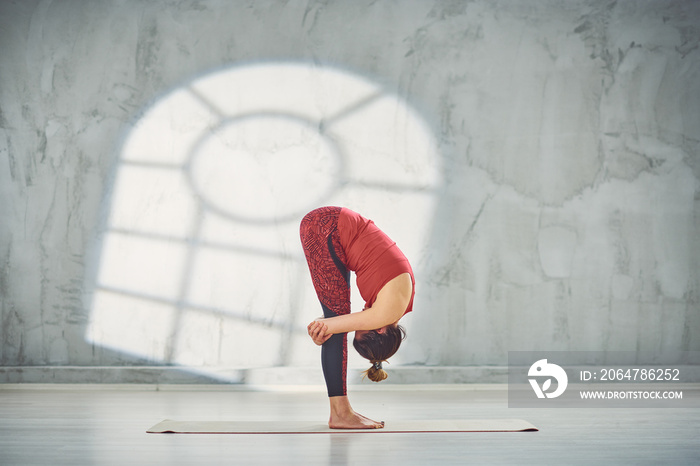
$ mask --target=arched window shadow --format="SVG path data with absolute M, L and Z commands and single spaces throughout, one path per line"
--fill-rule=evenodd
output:
M 162 96 L 136 121 L 124 141 L 115 170 L 113 184 L 104 204 L 106 215 L 94 274 L 93 295 L 86 337 L 89 343 L 156 364 L 177 365 L 221 380 L 221 367 L 249 367 L 317 364 L 317 349 L 307 341 L 306 324 L 320 313 L 298 239 L 298 222 L 306 212 L 321 205 L 345 205 L 375 220 L 407 252 L 419 276 L 422 251 L 429 239 L 441 172 L 437 146 L 427 125 L 406 102 L 369 80 L 339 69 L 309 63 L 256 63 L 221 70 L 196 79 Z

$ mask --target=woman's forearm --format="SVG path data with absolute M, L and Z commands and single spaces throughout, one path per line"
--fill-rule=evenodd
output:
M 358 330 L 357 326 L 363 323 L 361 318 L 357 318 L 360 313 L 353 313 L 344 315 L 327 318 L 321 318 L 316 320 L 322 323 L 327 327 L 326 333 L 333 334 L 346 333 Z
M 318 319 L 317 320 L 327 326 L 327 332 L 332 334 L 352 332 L 358 330 L 372 330 L 380 328 L 393 322 L 383 317 L 378 313 L 370 308 L 361 312 L 353 313 L 334 317 Z

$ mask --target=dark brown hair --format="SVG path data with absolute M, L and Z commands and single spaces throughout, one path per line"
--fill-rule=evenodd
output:
M 406 335 L 405 329 L 399 325 L 388 325 L 385 332 L 381 333 L 377 330 L 373 330 L 369 331 L 360 338 L 356 336 L 353 341 L 353 345 L 357 352 L 372 363 L 372 367 L 365 371 L 364 375 L 374 382 L 379 382 L 387 378 L 388 374 L 382 367 L 382 363 L 395 354 Z

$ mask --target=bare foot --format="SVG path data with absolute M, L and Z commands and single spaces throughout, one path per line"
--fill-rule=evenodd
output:
M 376 423 L 376 421 L 371 420 L 373 419 L 368 418 L 365 416 L 358 413 L 355 413 L 359 416 L 370 422 L 372 422 Z M 378 428 L 383 428 L 385 424 L 385 421 L 380 421 L 377 423 L 381 424 L 381 427 Z
M 384 427 L 384 423 L 377 422 L 367 418 L 354 412 L 341 416 L 331 415 L 328 426 L 333 429 L 378 429 Z
M 377 422 L 355 412 L 350 405 L 346 395 L 341 397 L 333 397 L 329 398 L 330 401 L 331 413 L 328 425 L 333 429 L 375 429 L 384 427 L 384 422 Z

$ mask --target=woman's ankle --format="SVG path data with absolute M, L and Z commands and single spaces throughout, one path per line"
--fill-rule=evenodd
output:
M 329 397 L 330 407 L 331 414 L 341 416 L 350 414 L 355 413 L 351 406 L 349 400 L 347 396 L 337 396 L 335 397 Z

